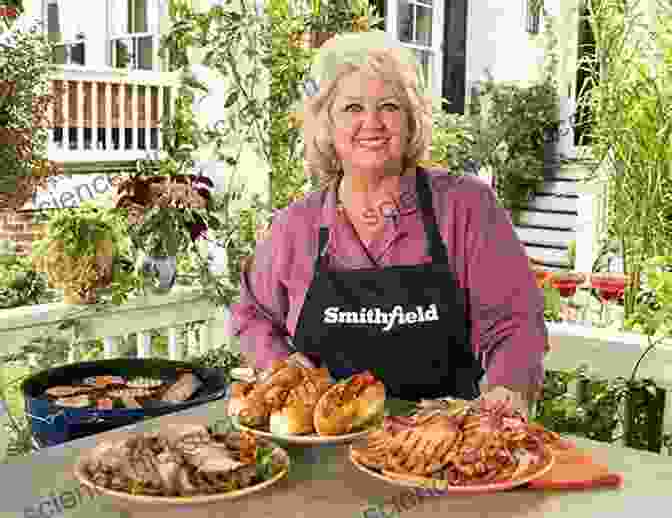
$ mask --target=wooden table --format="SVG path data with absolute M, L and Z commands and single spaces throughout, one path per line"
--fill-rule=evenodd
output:
M 545 491 L 521 489 L 503 493 L 465 496 L 426 497 L 414 505 L 409 498 L 408 509 L 401 513 L 402 517 L 527 518 L 607 518 L 632 517 L 652 509 L 659 509 L 664 515 L 672 506 L 672 463 L 669 457 L 578 439 L 577 443 L 594 451 L 594 456 L 625 476 L 625 484 L 621 490 L 559 491 Z M 363 511 L 377 503 L 388 502 L 383 508 L 390 513 L 394 509 L 392 502 L 409 491 L 368 477 L 352 467 L 347 459 L 345 447 L 321 447 L 316 449 L 302 448 L 289 448 L 294 464 L 289 477 L 267 491 L 236 501 L 222 503 L 197 510 L 182 508 L 183 518 L 212 518 L 248 516 L 256 518 L 361 518 Z M 16 459 L 0 467 L 0 517 L 49 518 L 127 518 L 132 515 L 113 509 L 106 497 L 90 497 L 85 488 L 80 488 L 71 473 L 73 463 L 81 450 L 92 447 L 100 440 L 121 435 L 123 431 L 113 431 L 47 449 L 32 456 Z M 220 401 L 172 415 L 150 420 L 126 429 L 144 430 L 153 429 L 169 421 L 185 421 L 212 424 L 223 415 L 225 401 Z M 168 512 L 135 515 L 131 518 L 172 518 Z

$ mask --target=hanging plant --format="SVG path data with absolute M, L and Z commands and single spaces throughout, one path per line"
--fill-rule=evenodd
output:
M 65 303 L 86 304 L 95 303 L 97 299 L 96 289 L 111 285 L 113 280 L 114 260 L 121 250 L 124 238 L 122 223 L 116 215 L 98 207 L 89 201 L 74 209 L 54 211 L 48 218 L 47 230 L 44 238 L 34 243 L 32 257 L 37 270 L 47 274 L 50 285 L 64 290 Z

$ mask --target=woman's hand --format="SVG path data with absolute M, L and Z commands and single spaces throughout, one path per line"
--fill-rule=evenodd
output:
M 299 352 L 297 352 L 292 354 L 288 357 L 288 361 L 299 365 L 305 368 L 311 369 L 316 368 L 316 365 L 305 355 Z
M 506 401 L 508 400 L 512 406 L 514 410 L 517 410 L 527 417 L 529 413 L 529 402 L 521 392 L 516 392 L 502 386 L 496 386 L 491 388 L 487 388 L 481 396 L 482 399 L 493 402 Z

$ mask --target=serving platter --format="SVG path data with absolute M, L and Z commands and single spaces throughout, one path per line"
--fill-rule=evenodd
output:
M 347 444 L 366 437 L 370 433 L 376 429 L 375 427 L 349 434 L 334 436 L 321 436 L 316 433 L 304 435 L 282 435 L 251 428 L 236 422 L 236 426 L 243 431 L 249 432 L 257 436 L 276 442 L 284 444 L 301 445 L 330 445 Z
M 524 485 L 545 475 L 555 465 L 555 456 L 549 447 L 544 448 L 541 462 L 532 465 L 513 479 L 502 482 L 480 485 L 458 486 L 451 486 L 444 480 L 399 473 L 381 472 L 372 469 L 359 462 L 351 445 L 349 455 L 350 460 L 356 469 L 372 477 L 394 485 L 414 488 L 435 490 L 451 494 L 463 494 L 505 491 Z
M 282 459 L 283 468 L 271 478 L 260 483 L 246 488 L 223 493 L 185 497 L 169 497 L 146 495 L 136 495 L 126 492 L 109 489 L 94 483 L 86 473 L 85 467 L 93 450 L 80 456 L 74 467 L 74 475 L 81 484 L 89 488 L 98 495 L 105 495 L 120 503 L 126 508 L 131 507 L 162 507 L 187 506 L 191 507 L 225 501 L 236 500 L 264 490 L 276 484 L 288 475 L 290 464 L 290 457 L 285 450 L 276 445 L 270 445 L 277 456 Z

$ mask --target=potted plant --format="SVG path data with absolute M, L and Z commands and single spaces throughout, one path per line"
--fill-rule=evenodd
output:
M 177 264 L 177 255 L 188 250 L 192 243 L 203 237 L 209 228 L 217 229 L 220 223 L 213 211 L 210 189 L 213 185 L 212 181 L 204 176 L 187 174 L 169 175 L 147 175 L 139 173 L 121 182 L 117 188 L 116 208 L 122 211 L 129 224 L 129 236 L 138 255 L 138 267 L 150 282 L 149 286 L 158 292 L 166 292 L 172 288 L 176 280 Z
M 111 285 L 113 278 L 114 260 L 120 249 L 124 238 L 121 225 L 116 215 L 98 207 L 93 202 L 85 202 L 79 208 L 56 211 L 49 216 L 45 237 L 34 244 L 32 255 L 36 268 L 47 275 L 50 285 L 63 290 L 65 304 L 92 304 L 98 301 L 96 290 Z
M 59 174 L 58 168 L 47 160 L 47 108 L 52 99 L 49 93 L 51 64 L 51 46 L 39 27 L 17 22 L 5 32 L 0 34 L 0 108 L 0 209 L 17 210 L 29 200 L 37 188 L 46 186 L 46 176 Z

